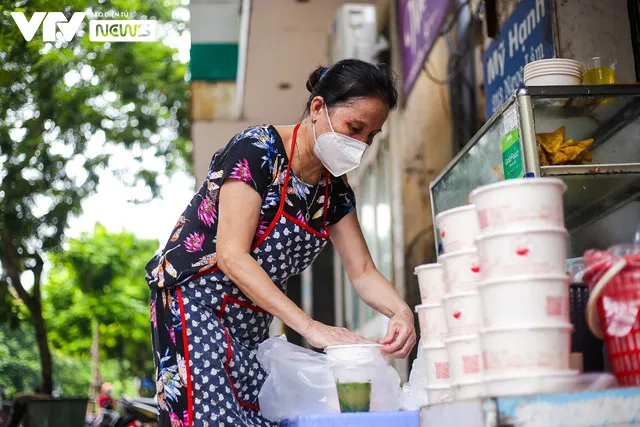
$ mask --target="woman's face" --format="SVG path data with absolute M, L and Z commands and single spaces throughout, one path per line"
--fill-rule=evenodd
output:
M 380 132 L 383 124 L 387 119 L 389 112 L 387 104 L 378 97 L 355 98 L 346 103 L 329 108 L 330 119 L 333 130 L 337 133 L 343 134 L 370 145 L 375 135 Z M 312 101 L 311 108 L 311 119 L 315 122 L 316 136 L 332 131 L 331 130 L 325 111 L 323 98 L 318 96 Z

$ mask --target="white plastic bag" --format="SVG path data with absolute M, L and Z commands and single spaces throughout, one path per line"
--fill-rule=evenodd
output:
M 418 349 L 417 356 L 413 363 L 408 382 L 403 385 L 401 400 L 401 407 L 403 410 L 412 411 L 418 410 L 423 406 L 427 404 L 427 393 L 426 389 L 427 385 L 426 364 L 424 358 L 424 351 L 422 347 L 422 343 L 421 340 L 418 344 Z
M 382 356 L 375 364 L 376 374 L 372 381 L 370 408 L 370 412 L 375 412 L 396 411 L 400 409 L 401 390 L 400 385 L 401 381 L 398 373 L 395 368 L 389 365 Z
M 262 415 L 271 421 L 278 421 L 303 415 L 314 415 L 340 412 L 338 397 L 332 366 L 325 354 L 312 351 L 287 342 L 284 336 L 269 338 L 258 347 L 257 359 L 267 373 L 267 377 L 258 397 Z M 376 372 L 371 385 L 370 411 L 393 411 L 400 409 L 400 377 L 394 368 L 388 364 L 385 358 L 381 355 L 373 360 L 371 368 Z
M 257 356 L 259 362 L 267 373 L 267 377 L 258 396 L 262 415 L 270 421 L 278 421 L 303 415 L 336 413 L 340 412 L 337 392 L 333 376 L 325 355 L 289 343 L 284 336 L 269 338 L 259 346 Z

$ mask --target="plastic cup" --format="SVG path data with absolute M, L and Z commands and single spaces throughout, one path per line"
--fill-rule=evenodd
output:
M 341 345 L 328 347 L 324 350 L 332 366 L 333 374 L 335 379 L 341 412 L 369 412 L 370 406 L 372 381 L 375 375 L 375 365 L 376 359 L 385 357 L 380 353 L 381 344 L 355 344 L 353 345 Z
M 477 216 L 474 205 L 467 205 L 445 211 L 437 215 L 435 219 L 440 235 L 443 244 L 444 252 L 448 253 L 470 249 L 475 249 L 475 244 L 474 239 L 480 230 Z
M 527 375 L 535 373 L 544 373 L 569 369 L 571 341 L 573 326 L 569 322 L 563 326 L 523 326 L 503 328 L 489 328 L 480 332 L 484 367 L 484 371 L 487 376 L 502 375 Z M 454 362 L 450 360 L 450 367 Z M 452 367 L 452 378 L 454 377 Z
M 594 57 L 585 61 L 586 70 L 584 73 L 583 83 L 587 85 L 592 85 L 615 84 L 615 68 L 617 61 L 616 59 L 607 57 Z
M 484 233 L 478 237 L 477 241 L 482 269 L 482 276 L 485 281 L 525 275 L 564 275 L 566 270 L 566 263 L 565 259 L 567 231 L 561 227 L 534 227 L 522 226 L 506 231 Z
M 445 293 L 445 283 L 443 269 L 440 264 L 425 264 L 415 267 L 414 272 L 418 279 L 422 304 L 427 304 L 440 303 L 442 297 Z

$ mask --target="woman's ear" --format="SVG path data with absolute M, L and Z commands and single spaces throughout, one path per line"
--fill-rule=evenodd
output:
M 324 106 L 324 99 L 320 96 L 315 96 L 312 101 L 310 105 L 310 110 L 309 112 L 311 120 L 314 124 L 317 121 L 320 116 Z

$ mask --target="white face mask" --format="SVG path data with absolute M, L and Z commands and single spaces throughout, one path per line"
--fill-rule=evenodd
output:
M 363 155 L 368 145 L 362 142 L 343 134 L 337 133 L 333 130 L 326 104 L 325 109 L 331 132 L 324 133 L 316 138 L 315 126 L 312 122 L 313 133 L 315 142 L 314 147 L 314 153 L 330 173 L 337 177 L 341 176 L 351 171 L 359 166 Z

